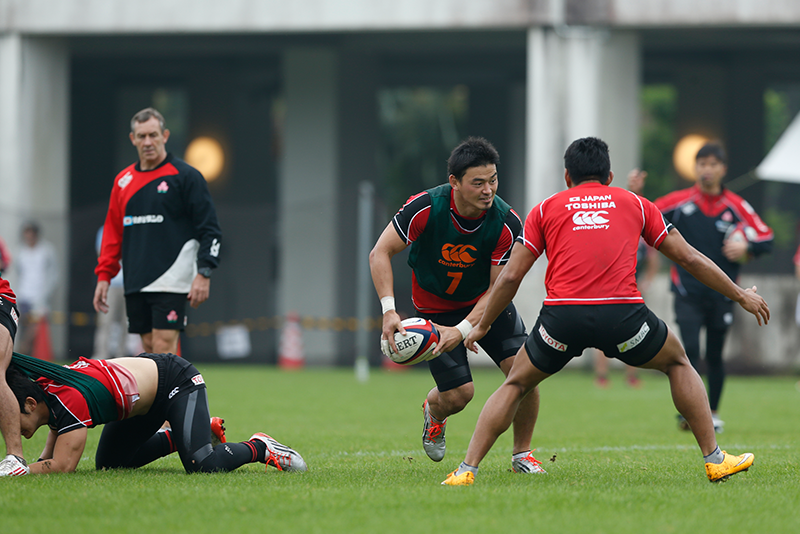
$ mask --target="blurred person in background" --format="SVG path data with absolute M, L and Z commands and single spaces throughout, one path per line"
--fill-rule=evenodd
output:
M 105 360 L 109 358 L 113 351 L 113 357 L 122 357 L 126 355 L 127 339 L 127 326 L 124 289 L 123 282 L 123 270 L 121 266 L 119 272 L 110 281 L 107 296 L 108 313 L 97 313 L 94 343 L 93 359 Z M 96 235 L 96 250 L 99 257 L 103 233 L 102 225 Z
M 41 238 L 40 226 L 34 222 L 26 222 L 22 229 L 22 244 L 15 265 L 17 276 L 15 291 L 22 324 L 20 329 L 22 334 L 18 344 L 18 351 L 27 354 L 33 354 L 37 335 L 41 335 L 40 329 L 46 328 L 51 304 L 51 299 L 58 282 L 58 266 L 55 250 L 52 244 Z
M 10 251 L 5 241 L 0 236 L 0 276 L 2 276 L 2 273 L 8 270 L 11 264 L 12 258 Z
M 795 273 L 796 277 L 800 282 L 800 245 L 798 248 L 794 256 L 793 260 L 795 267 Z M 799 293 L 796 308 L 796 313 L 795 317 L 797 326 L 800 326 L 800 295 Z
M 131 121 L 130 141 L 137 150 L 139 161 L 120 171 L 113 183 L 96 272 L 98 279 L 93 300 L 94 309 L 99 313 L 109 313 L 108 294 L 111 280 L 120 270 L 120 259 L 125 266 L 124 285 L 129 332 L 140 335 L 144 352 L 178 354 L 179 335 L 186 325 L 186 302 L 196 308 L 209 298 L 212 270 L 218 266 L 221 241 L 221 234 L 214 205 L 205 180 L 199 171 L 167 152 L 166 147 L 170 132 L 166 129 L 163 116 L 154 108 L 146 108 L 135 114 Z
M 695 169 L 697 181 L 692 187 L 673 192 L 655 200 L 655 204 L 686 240 L 690 244 L 713 261 L 734 281 L 738 280 L 741 265 L 751 258 L 770 252 L 773 244 L 773 233 L 746 200 L 724 187 L 722 181 L 727 173 L 727 153 L 719 142 L 708 142 L 697 152 Z M 705 355 L 708 395 L 716 433 L 724 430 L 724 421 L 720 419 L 718 411 L 725 378 L 723 351 L 726 335 L 733 321 L 733 302 L 727 297 L 705 286 L 678 265 L 671 266 L 671 289 L 674 294 L 675 317 L 687 355 L 696 369 L 701 361 L 700 330 L 705 327 L 706 342 Z M 679 428 L 689 430 L 687 422 L 678 414 Z

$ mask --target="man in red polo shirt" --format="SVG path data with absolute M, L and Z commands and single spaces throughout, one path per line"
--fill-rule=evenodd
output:
M 543 380 L 557 372 L 587 347 L 596 347 L 630 365 L 660 370 L 668 376 L 675 407 L 688 421 L 703 454 L 708 479 L 715 482 L 751 467 L 754 455 L 731 456 L 718 448 L 704 384 L 688 359 L 677 337 L 644 303 L 635 282 L 636 252 L 640 236 L 699 280 L 739 304 L 758 319 L 759 324 L 769 321 L 768 304 L 752 289 L 739 288 L 716 264 L 687 244 L 652 203 L 624 189 L 608 187 L 613 178 L 607 144 L 595 137 L 575 140 L 564 153 L 567 190 L 553 195 L 532 209 L 508 263 L 494 284 L 480 322 L 466 337 L 464 344 L 469 348 L 487 332 L 495 318 L 513 298 L 525 274 L 546 250 L 548 261 L 545 282 L 547 294 L 539 316 L 525 344 L 520 348 L 508 378 L 484 405 L 462 466 L 449 474 L 443 485 L 472 485 L 479 464 L 499 436 L 508 428 L 522 399 Z

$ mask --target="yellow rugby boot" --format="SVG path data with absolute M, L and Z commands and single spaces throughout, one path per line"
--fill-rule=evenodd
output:
M 704 464 L 709 481 L 714 482 L 721 482 L 726 480 L 732 475 L 743 471 L 747 471 L 754 461 L 754 456 L 751 452 L 738 456 L 731 455 L 722 450 L 724 457 L 723 462 L 719 464 L 709 463 Z
M 472 485 L 474 482 L 474 474 L 470 471 L 465 472 L 460 475 L 456 476 L 458 470 L 454 470 L 453 472 L 449 474 L 445 480 L 441 483 L 442 485 L 457 486 L 461 486 Z

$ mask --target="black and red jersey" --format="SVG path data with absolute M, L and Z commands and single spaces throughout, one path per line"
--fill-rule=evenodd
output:
M 49 378 L 41 377 L 35 382 L 43 390 L 50 413 L 49 427 L 59 434 L 82 428 L 95 426 L 97 423 L 93 421 L 87 401 L 77 389 Z M 138 398 L 136 382 L 131 373 L 122 366 L 106 360 L 91 360 L 81 357 L 77 362 L 65 367 L 97 379 L 111 394 L 114 400 L 119 420 L 129 417 L 133 404 Z
M 641 303 L 643 299 L 637 287 L 635 276 L 637 252 L 641 236 L 649 246 L 658 248 L 666 237 L 672 226 L 667 222 L 653 203 L 624 189 L 591 182 L 581 184 L 555 194 L 533 208 L 526 219 L 523 234 L 517 239 L 538 258 L 546 252 L 548 261 L 545 279 L 546 295 L 544 305 L 587 305 Z
M 15 294 L 11 288 L 9 282 L 1 277 L 0 279 L 0 298 L 3 298 L 15 304 L 16 304 L 16 298 Z
M 729 231 L 741 223 L 753 230 L 744 232 L 749 242 L 749 251 L 754 257 L 771 251 L 773 243 L 773 232 L 760 218 L 749 204 L 743 198 L 723 187 L 721 193 L 717 195 L 705 194 L 697 184 L 689 188 L 673 192 L 656 200 L 655 204 L 669 221 L 679 230 L 688 243 L 712 260 L 733 280 L 737 280 L 741 265 L 728 260 L 722 253 L 723 243 Z M 692 295 L 704 298 L 725 299 L 722 295 L 704 285 L 682 268 L 673 264 L 671 268 L 672 290 L 683 296 Z
M 417 241 L 428 225 L 432 205 L 431 196 L 427 190 L 412 196 L 408 200 L 392 219 L 392 223 L 400 238 L 408 245 Z M 465 302 L 445 299 L 422 288 L 412 272 L 412 297 L 415 308 L 419 311 L 430 313 L 441 313 L 464 308 L 473 304 L 479 300 L 480 296 Z M 491 265 L 505 265 L 508 261 L 514 241 L 521 230 L 522 224 L 518 215 L 511 208 L 505 218 L 504 226 L 491 253 Z M 449 221 L 459 233 L 467 235 L 479 233 L 484 228 L 485 214 L 477 218 L 469 218 L 458 213 L 451 191 L 450 198 Z
M 213 203 L 205 180 L 200 172 L 169 153 L 167 157 L 156 169 L 141 171 L 137 162 L 120 172 L 115 179 L 105 223 L 100 254 L 95 272 L 100 280 L 109 281 L 120 269 L 120 258 L 125 267 L 124 276 L 125 293 L 148 292 L 188 293 L 198 268 L 216 268 L 219 261 L 221 233 Z

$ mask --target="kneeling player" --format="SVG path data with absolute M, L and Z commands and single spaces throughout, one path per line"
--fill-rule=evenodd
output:
M 231 471 L 247 463 L 261 462 L 283 471 L 307 471 L 306 463 L 296 451 L 279 443 L 264 433 L 256 433 L 246 442 L 224 444 L 224 430 L 217 424 L 212 435 L 212 421 L 209 416 L 206 388 L 202 375 L 187 361 L 171 354 L 142 354 L 137 357 L 108 360 L 88 360 L 83 358 L 54 374 L 57 378 L 40 377 L 35 382 L 22 373 L 21 368 L 31 377 L 30 359 L 16 354 L 5 376 L 19 403 L 21 434 L 30 440 L 39 427 L 49 424 L 51 429 L 39 461 L 30 465 L 30 473 L 72 472 L 76 469 L 86 443 L 87 429 L 105 423 L 96 454 L 96 468 L 136 468 L 177 451 L 187 472 Z M 172 428 L 158 431 L 165 420 L 170 421 Z M 96 420 L 100 412 L 112 415 L 106 420 Z M 215 434 L 223 443 L 212 447 L 212 438 Z M 91 391 L 87 393 L 79 387 L 88 383 Z M 44 364 L 34 362 L 37 371 Z

